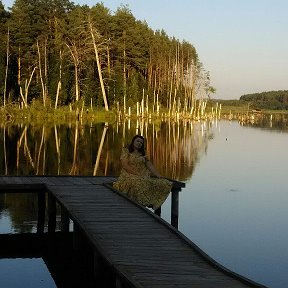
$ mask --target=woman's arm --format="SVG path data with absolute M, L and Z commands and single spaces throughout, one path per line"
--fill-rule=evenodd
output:
M 146 167 L 149 169 L 153 176 L 155 176 L 159 178 L 162 178 L 161 174 L 160 174 L 150 161 L 147 159 L 146 162 Z

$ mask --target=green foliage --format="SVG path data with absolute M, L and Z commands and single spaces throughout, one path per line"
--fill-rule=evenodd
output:
M 27 106 L 36 100 L 40 103 L 53 107 L 57 98 L 58 106 L 71 104 L 83 100 L 86 105 L 92 100 L 93 104 L 102 107 L 104 102 L 100 82 L 102 77 L 110 108 L 118 102 L 122 105 L 124 96 L 134 105 L 142 99 L 143 89 L 148 97 L 149 101 L 153 101 L 154 95 L 158 94 L 160 103 L 165 108 L 172 93 L 174 98 L 169 102 L 179 100 L 192 105 L 200 85 L 207 94 L 214 92 L 210 84 L 209 73 L 204 73 L 195 48 L 188 42 L 169 37 L 164 31 L 153 31 L 145 21 L 140 21 L 135 18 L 127 6 L 123 5 L 118 8 L 114 14 L 100 2 L 91 7 L 76 5 L 68 0 L 15 0 L 10 12 L 6 11 L 0 1 L 0 96 L 3 90 L 2 86 L 6 64 L 6 42 L 8 25 L 11 32 L 7 88 L 8 103 L 26 104 L 24 98 L 27 93 Z M 99 57 L 101 74 L 99 74 L 96 55 L 96 49 Z
M 5 10 L 3 5 L 1 1 L 0 2 L 0 95 L 2 95 L 2 92 L 4 88 L 5 71 L 6 67 L 6 57 L 7 29 L 7 21 L 9 18 L 9 13 L 6 11 Z M 1 99 L 2 101 L 2 96 Z
M 266 109 L 277 110 L 288 110 L 288 90 L 282 90 L 278 91 L 271 91 L 259 93 L 250 94 L 244 95 L 240 97 L 240 101 L 248 103 L 250 103 L 252 108 Z

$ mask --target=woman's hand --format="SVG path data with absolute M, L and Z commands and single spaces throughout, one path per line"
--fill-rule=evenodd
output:
M 146 165 L 148 169 L 149 169 L 153 176 L 154 176 L 158 178 L 162 178 L 162 176 L 153 165 L 148 159 L 146 162 Z

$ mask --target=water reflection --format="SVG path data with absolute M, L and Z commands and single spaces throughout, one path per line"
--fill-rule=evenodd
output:
M 103 123 L 84 125 L 78 122 L 67 125 L 45 126 L 37 126 L 13 125 L 0 127 L 0 174 L 13 175 L 33 175 L 40 174 L 55 175 L 59 174 L 104 175 L 118 175 L 120 168 L 119 158 L 122 148 L 137 133 L 143 134 L 148 140 L 147 152 L 158 170 L 165 176 L 186 182 L 186 187 L 180 197 L 180 231 L 198 245 L 211 256 L 232 270 L 254 280 L 276 288 L 284 287 L 287 282 L 287 254 L 285 249 L 287 241 L 287 214 L 285 206 L 287 198 L 286 171 L 287 155 L 285 146 L 287 142 L 287 118 L 278 117 L 258 119 L 250 123 L 243 123 L 244 128 L 236 122 L 224 122 L 211 124 L 207 122 L 176 122 L 162 121 L 156 122 L 129 120 L 116 123 Z M 15 209 L 16 215 L 11 216 L 14 220 L 13 227 L 17 227 L 19 210 L 28 215 L 26 231 L 30 229 L 29 217 L 33 214 L 26 206 L 31 206 L 28 203 Z M 7 207 L 4 196 L 0 194 L 1 221 L 8 221 Z M 202 154 L 207 152 L 207 157 L 202 157 L 200 165 L 194 170 Z M 281 131 L 283 134 L 260 130 Z M 273 146 L 273 154 L 269 152 Z M 8 199 L 12 206 L 12 199 Z M 252 127 L 257 129 L 246 129 Z
M 266 129 L 283 132 L 284 131 L 288 131 L 288 114 L 257 114 L 251 116 L 243 121 L 239 121 L 242 126 L 243 126 Z
M 37 223 L 38 203 L 37 204 L 38 199 L 36 193 L 9 193 L 5 194 L 0 194 L 0 233 L 31 233 L 36 232 Z M 8 225 L 4 223 L 9 221 L 11 226 L 7 232 L 1 230 L 6 229 Z
M 56 233 L 52 235 L 46 234 L 29 233 L 0 235 L 0 241 L 1 245 L 0 250 L 0 286 L 3 287 L 93 287 L 107 287 L 101 284 L 102 279 L 96 279 L 96 284 L 92 271 L 92 258 L 93 253 L 88 244 L 86 248 L 88 257 L 83 257 L 77 254 L 73 249 L 73 234 L 71 233 Z
M 0 271 L 4 271 L 4 273 L 0 272 L 1 280 L 1 287 L 9 287 L 18 288 L 27 287 L 34 288 L 40 287 L 45 288 L 45 287 L 49 288 L 56 287 L 56 286 L 51 276 L 47 270 L 47 268 L 45 264 L 41 258 L 33 258 L 31 259 L 0 259 Z M 34 276 L 37 274 L 37 277 Z
M 31 125 L 19 125 L 1 126 L 0 131 L 0 147 L 4 147 L 0 153 L 0 160 L 3 164 L 0 168 L 0 175 L 102 175 L 119 175 L 120 169 L 119 159 L 122 147 L 126 145 L 135 134 L 143 134 L 147 140 L 147 153 L 161 174 L 173 179 L 182 180 L 190 178 L 201 153 L 207 149 L 208 139 L 211 139 L 210 124 L 206 122 L 197 122 L 179 121 L 175 122 L 167 121 L 154 122 L 150 121 L 127 119 L 123 122 L 117 122 L 113 124 L 103 123 L 93 123 L 85 125 L 77 122 L 66 125 L 45 126 Z
M 47 126 L 43 125 L 10 125 L 0 127 L 0 161 L 4 164 L 0 166 L 0 175 L 92 175 L 96 176 L 109 175 L 117 176 L 120 172 L 120 156 L 123 146 L 127 145 L 135 134 L 142 134 L 147 140 L 147 153 L 161 174 L 169 178 L 182 181 L 190 178 L 199 159 L 201 154 L 207 150 L 208 142 L 213 136 L 210 131 L 210 122 L 179 122 L 163 121 L 156 122 L 127 119 L 123 122 L 110 123 L 92 123 L 85 125 L 77 121 L 66 125 Z M 11 229 L 8 233 L 36 232 L 37 228 L 37 194 L 0 194 L 0 223 L 10 220 Z M 4 227 L 8 225 L 0 225 Z

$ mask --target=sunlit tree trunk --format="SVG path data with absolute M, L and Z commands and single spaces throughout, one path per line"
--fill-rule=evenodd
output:
M 60 60 L 59 73 L 59 80 L 58 82 L 56 95 L 55 102 L 55 109 L 57 109 L 59 98 L 59 96 L 62 84 L 62 59 L 63 61 L 62 56 L 62 52 L 60 49 L 59 56 Z
M 40 49 L 39 42 L 37 39 L 36 46 L 37 44 L 38 60 L 38 66 L 40 81 L 41 81 L 42 93 L 43 104 L 44 108 L 46 105 L 47 91 L 46 78 L 47 74 L 46 61 L 46 42 L 45 40 L 44 49 L 44 57 L 45 61 L 44 68 L 44 75 L 43 77 L 42 66 L 42 62 Z
M 24 104 L 25 107 L 29 106 L 28 105 L 28 97 L 29 87 L 31 83 L 34 73 L 36 69 L 36 67 L 34 67 L 31 73 L 29 80 L 26 79 L 25 81 L 24 88 L 24 93 L 22 88 L 20 85 L 20 95 Z
M 67 43 L 65 43 L 69 50 L 71 54 L 74 66 L 74 70 L 75 84 L 75 100 L 78 102 L 80 98 L 80 94 L 79 79 L 79 66 L 80 62 L 79 59 L 76 45 L 73 43 L 72 42 L 69 46 Z
M 155 74 L 156 76 L 157 66 L 158 65 L 155 65 L 156 67 L 154 72 L 153 65 L 156 63 L 153 63 L 153 53 L 156 53 L 156 51 L 155 51 L 151 48 L 150 47 L 149 59 L 147 73 L 148 74 L 147 77 L 147 82 L 148 86 L 147 84 L 149 90 L 152 89 L 153 89 L 153 78 Z
M 175 60 L 174 71 L 175 76 L 174 79 L 175 83 L 174 84 L 174 93 L 172 107 L 172 111 L 175 113 L 177 109 L 176 102 L 177 93 L 179 88 L 180 79 L 179 78 L 179 47 L 177 44 L 175 56 Z
M 21 85 L 21 58 L 20 53 L 21 49 L 19 45 L 18 50 L 18 55 L 17 62 L 18 68 L 17 72 L 18 70 L 17 76 L 17 80 L 19 88 Z
M 109 109 L 106 95 L 103 78 L 102 75 L 101 65 L 100 63 L 98 50 L 95 37 L 95 30 L 90 21 L 89 19 L 89 27 L 92 40 L 93 44 L 94 51 L 97 65 L 98 72 L 101 88 L 104 105 L 106 111 L 109 111 Z
M 124 98 L 124 116 L 126 112 L 126 103 L 127 91 L 127 87 L 126 70 L 126 44 L 125 40 L 126 36 L 126 32 L 124 31 L 123 35 L 124 37 L 124 41 L 123 58 L 123 84 L 124 96 L 123 94 Z
M 10 39 L 9 32 L 9 28 L 8 26 L 7 36 L 6 53 L 6 63 L 5 76 L 4 87 L 3 100 L 3 104 L 5 108 L 6 102 L 7 85 L 8 72 L 9 62 L 9 45 Z
M 110 52 L 108 44 L 106 48 L 107 52 L 107 62 L 108 74 L 110 80 L 111 78 L 111 68 L 110 53 Z

